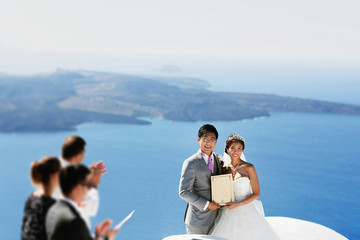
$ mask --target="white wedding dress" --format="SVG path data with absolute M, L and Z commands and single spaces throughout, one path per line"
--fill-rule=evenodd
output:
M 255 200 L 248 204 L 239 206 L 233 209 L 222 208 L 219 212 L 219 214 L 215 221 L 214 228 L 210 231 L 209 235 L 217 236 L 231 240 L 279 240 L 279 239 L 272 227 L 265 218 L 261 201 Z M 234 181 L 234 188 L 235 202 L 238 202 L 244 199 L 252 193 L 252 190 L 249 178 L 245 177 L 240 177 Z

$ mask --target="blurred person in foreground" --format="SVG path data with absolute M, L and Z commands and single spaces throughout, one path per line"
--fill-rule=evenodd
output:
M 106 167 L 102 161 L 90 165 L 90 169 L 92 173 L 89 182 L 92 186 L 87 196 L 85 201 L 81 203 L 81 215 L 85 221 L 89 229 L 91 228 L 90 217 L 96 216 L 99 206 L 99 197 L 98 188 L 100 181 L 101 177 L 106 171 Z M 60 160 L 62 168 L 64 168 L 70 165 L 82 163 L 85 156 L 85 148 L 86 144 L 85 140 L 81 137 L 76 135 L 71 135 L 66 138 L 63 143 L 62 147 Z M 61 199 L 62 195 L 59 187 L 54 193 L 54 198 Z
M 80 214 L 81 209 L 78 206 L 86 199 L 88 192 L 92 187 L 91 176 L 91 171 L 85 166 L 81 164 L 76 164 L 74 165 L 70 165 L 60 171 L 60 186 L 64 198 L 57 201 L 48 211 L 45 222 L 47 237 L 50 240 L 86 240 L 93 239 L 90 234 L 89 230 L 84 220 Z M 96 225 L 95 230 L 95 240 L 106 239 L 112 240 L 117 234 L 118 230 L 109 229 L 112 221 L 108 219 L 99 225 Z
M 40 187 L 32 193 L 28 198 L 25 204 L 22 226 L 21 239 L 24 240 L 46 240 L 45 223 L 45 217 L 48 210 L 56 201 L 52 196 L 53 192 L 59 185 L 59 175 L 61 168 L 59 159 L 55 157 L 46 156 L 36 163 L 36 161 L 32 163 L 30 172 L 32 183 Z

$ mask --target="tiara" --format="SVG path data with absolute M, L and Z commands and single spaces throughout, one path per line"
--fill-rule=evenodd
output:
M 237 134 L 230 134 L 227 140 L 228 141 L 233 140 L 234 139 L 239 140 L 243 142 L 245 142 L 244 138 Z

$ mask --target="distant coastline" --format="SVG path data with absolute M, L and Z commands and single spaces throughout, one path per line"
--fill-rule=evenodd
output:
M 59 70 L 51 74 L 41 74 L 29 76 L 22 76 L 0 75 L 0 132 L 45 132 L 74 130 L 78 124 L 90 122 L 117 123 L 126 124 L 152 124 L 145 118 L 152 118 L 165 119 L 173 121 L 235 121 L 256 119 L 262 117 L 270 117 L 271 112 L 326 113 L 337 114 L 360 115 L 360 106 L 307 99 L 280 96 L 271 94 L 238 93 L 230 92 L 217 92 L 208 90 L 210 84 L 205 80 L 194 78 L 174 78 L 128 75 L 103 72 L 96 72 L 81 70 Z

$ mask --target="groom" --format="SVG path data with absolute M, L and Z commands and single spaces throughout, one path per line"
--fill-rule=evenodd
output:
M 217 175 L 221 174 L 220 156 L 212 151 L 215 147 L 218 137 L 218 133 L 215 127 L 209 124 L 205 124 L 199 129 L 197 138 L 200 148 L 198 152 L 184 161 L 180 178 L 179 193 L 181 198 L 188 202 L 188 203 L 185 215 L 185 221 L 187 234 L 208 234 L 210 228 L 213 224 L 217 214 L 217 210 L 220 206 L 219 204 L 211 200 L 211 175 Z

